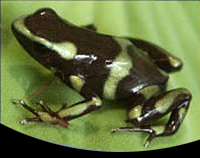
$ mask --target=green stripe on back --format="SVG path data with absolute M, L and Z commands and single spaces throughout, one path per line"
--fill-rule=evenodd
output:
M 14 26 L 18 29 L 17 30 L 21 32 L 25 35 L 30 39 L 43 45 L 52 50 L 57 52 L 61 57 L 68 60 L 72 59 L 76 56 L 77 52 L 77 49 L 75 45 L 71 42 L 62 42 L 58 43 L 52 42 L 46 39 L 35 35 L 30 31 L 27 28 L 24 24 L 24 17 L 22 17 L 14 22 Z
M 103 95 L 106 99 L 113 100 L 115 99 L 116 90 L 119 82 L 125 77 L 128 75 L 129 75 L 129 71 L 132 67 L 132 61 L 129 56 L 127 52 L 127 49 L 128 45 L 132 45 L 128 40 L 120 38 L 114 38 L 116 41 L 121 47 L 122 48 L 120 53 L 119 54 L 114 60 L 112 64 L 106 66 L 109 68 L 110 68 L 110 75 L 109 75 L 107 80 L 104 86 Z

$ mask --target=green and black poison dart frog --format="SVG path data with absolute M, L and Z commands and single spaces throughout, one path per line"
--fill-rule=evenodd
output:
M 61 18 L 51 9 L 47 8 L 43 8 L 30 15 L 15 20 L 12 24 L 12 30 L 18 41 L 29 54 L 41 64 L 47 68 L 53 71 L 56 76 L 69 86 L 74 89 L 83 96 L 85 100 L 70 106 L 62 107 L 59 111 L 54 112 L 46 105 L 42 102 L 38 102 L 43 110 L 35 110 L 29 106 L 22 100 L 13 101 L 13 103 L 22 105 L 26 109 L 34 114 L 36 118 L 29 118 L 25 119 L 20 123 L 35 122 L 45 122 L 49 124 L 58 125 L 67 128 L 69 124 L 68 121 L 72 120 L 98 109 L 102 106 L 102 99 L 113 100 L 124 100 L 127 104 L 127 122 L 133 123 L 135 127 L 124 127 L 113 129 L 112 132 L 124 131 L 135 132 L 146 132 L 151 134 L 144 144 L 146 148 L 154 138 L 161 136 L 168 136 L 177 132 L 188 110 L 191 98 L 191 94 L 186 88 L 179 88 L 168 91 L 165 90 L 168 79 L 168 72 L 178 71 L 182 66 L 182 62 L 178 58 L 173 56 L 165 50 L 149 42 L 143 40 L 126 37 L 118 37 L 101 34 L 96 32 L 96 27 L 92 25 L 78 27 Z M 152 122 L 164 116 L 169 113 L 171 113 L 170 117 L 167 123 L 162 125 L 152 125 Z

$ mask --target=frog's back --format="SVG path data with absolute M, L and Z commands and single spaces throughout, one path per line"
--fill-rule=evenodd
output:
M 119 100 L 127 98 L 134 93 L 138 92 L 141 89 L 147 86 L 154 85 L 164 85 L 169 77 L 157 67 L 145 53 L 133 45 L 129 40 L 121 38 L 116 37 L 112 37 L 112 40 L 118 44 L 119 49 L 115 49 L 115 55 L 110 55 L 113 53 L 109 51 L 102 53 L 97 51 L 97 55 L 98 59 L 91 64 L 84 64 L 82 68 L 84 69 L 81 72 L 86 80 L 86 85 L 92 89 L 100 96 L 103 98 L 111 100 Z M 84 68 L 86 65 L 88 65 L 88 68 Z
M 44 11 L 39 11 L 23 19 L 23 23 L 31 34 L 35 37 L 36 41 L 34 42 L 47 46 L 44 48 L 37 49 L 33 53 L 32 47 L 28 47 L 26 43 L 24 46 L 31 55 L 38 60 L 38 56 L 40 56 L 39 62 L 48 68 L 52 68 L 56 70 L 56 74 L 63 79 L 63 81 L 70 84 L 68 80 L 71 75 L 82 76 L 85 80 L 85 87 L 89 87 L 100 96 L 109 99 L 123 98 L 120 94 L 126 94 L 123 96 L 129 96 L 125 93 L 131 92 L 131 90 L 135 89 L 139 86 L 147 86 L 151 84 L 156 84 L 161 83 L 167 78 L 162 75 L 154 64 L 144 55 L 137 50 L 129 40 L 125 39 L 101 34 L 75 26 L 62 19 L 55 13 L 50 10 L 46 10 L 46 15 L 40 14 Z M 19 33 L 20 30 L 14 29 L 14 32 Z M 40 60 L 42 54 L 45 60 Z M 37 46 L 34 48 L 38 48 L 38 44 Z
M 146 86 L 154 84 L 158 85 L 164 83 L 167 79 L 150 60 L 150 59 L 141 52 L 127 39 L 105 35 L 79 27 L 73 25 L 59 17 L 52 9 L 41 9 L 34 13 L 16 20 L 12 24 L 12 29 L 16 37 L 27 52 L 41 64 L 50 69 L 67 84 L 71 85 L 70 76 L 77 76 L 83 79 L 85 84 L 83 88 L 86 87 L 92 89 L 95 93 L 103 98 L 110 99 L 119 99 L 127 97 L 134 91 L 134 92 Z
M 153 85 L 157 85 L 161 87 L 163 87 L 166 83 L 168 79 L 168 75 L 157 67 L 148 56 L 146 53 L 132 45 L 127 47 L 127 52 L 132 61 L 132 66 L 130 70 L 129 68 L 129 74 L 127 75 L 122 79 L 120 81 L 118 84 L 115 95 L 116 100 L 117 99 L 122 99 L 130 97 L 133 93 L 137 93 L 137 92 L 145 87 Z

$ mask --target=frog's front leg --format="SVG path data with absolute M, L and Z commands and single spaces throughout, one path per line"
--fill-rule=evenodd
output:
M 161 136 L 168 136 L 176 133 L 178 130 L 184 118 L 189 107 L 190 101 L 192 96 L 188 90 L 183 88 L 179 88 L 166 92 L 164 92 L 148 100 L 142 105 L 137 105 L 130 109 L 128 117 L 128 121 L 133 123 L 136 124 L 136 127 L 126 127 L 118 128 L 111 131 L 114 132 L 123 131 L 136 132 L 146 132 L 150 134 L 150 136 L 145 143 L 145 147 L 147 147 L 154 138 Z M 168 121 L 165 125 L 159 125 L 157 126 L 151 125 L 152 121 L 156 120 L 164 116 L 170 112 L 172 112 Z
M 101 107 L 102 102 L 100 98 L 94 93 L 90 90 L 85 87 L 86 91 L 83 91 L 81 94 L 87 99 L 83 101 L 72 105 L 70 106 L 62 106 L 62 107 L 59 111 L 55 112 L 54 112 L 46 105 L 42 102 L 36 103 L 43 109 L 41 110 L 36 110 L 27 105 L 24 101 L 20 100 L 16 101 L 13 101 L 14 104 L 19 104 L 21 105 L 27 110 L 34 114 L 37 117 L 32 118 L 28 118 L 21 121 L 22 124 L 26 124 L 28 122 L 45 122 L 49 124 L 55 125 L 59 125 L 63 127 L 67 128 L 69 124 L 68 121 L 79 117 L 84 115 L 97 109 Z

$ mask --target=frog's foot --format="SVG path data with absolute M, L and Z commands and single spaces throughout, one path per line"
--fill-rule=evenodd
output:
M 63 127 L 67 128 L 69 124 L 68 122 L 69 121 L 64 118 L 59 117 L 59 115 L 55 112 L 54 112 L 46 105 L 41 101 L 36 103 L 38 105 L 42 108 L 42 110 L 38 110 L 34 109 L 29 106 L 23 101 L 21 99 L 17 100 L 13 100 L 13 104 L 16 104 L 21 105 L 27 110 L 34 114 L 37 117 L 31 118 L 27 118 L 19 122 L 22 124 L 26 124 L 28 122 L 45 122 L 49 124 L 55 125 L 59 125 Z
M 111 132 L 113 133 L 126 131 L 131 132 L 142 132 L 149 133 L 150 135 L 146 141 L 145 140 L 144 147 L 147 148 L 153 139 L 157 137 L 161 136 L 161 135 L 163 132 L 165 128 L 165 126 L 155 126 L 143 125 L 145 126 L 131 127 L 124 127 L 113 129 Z

